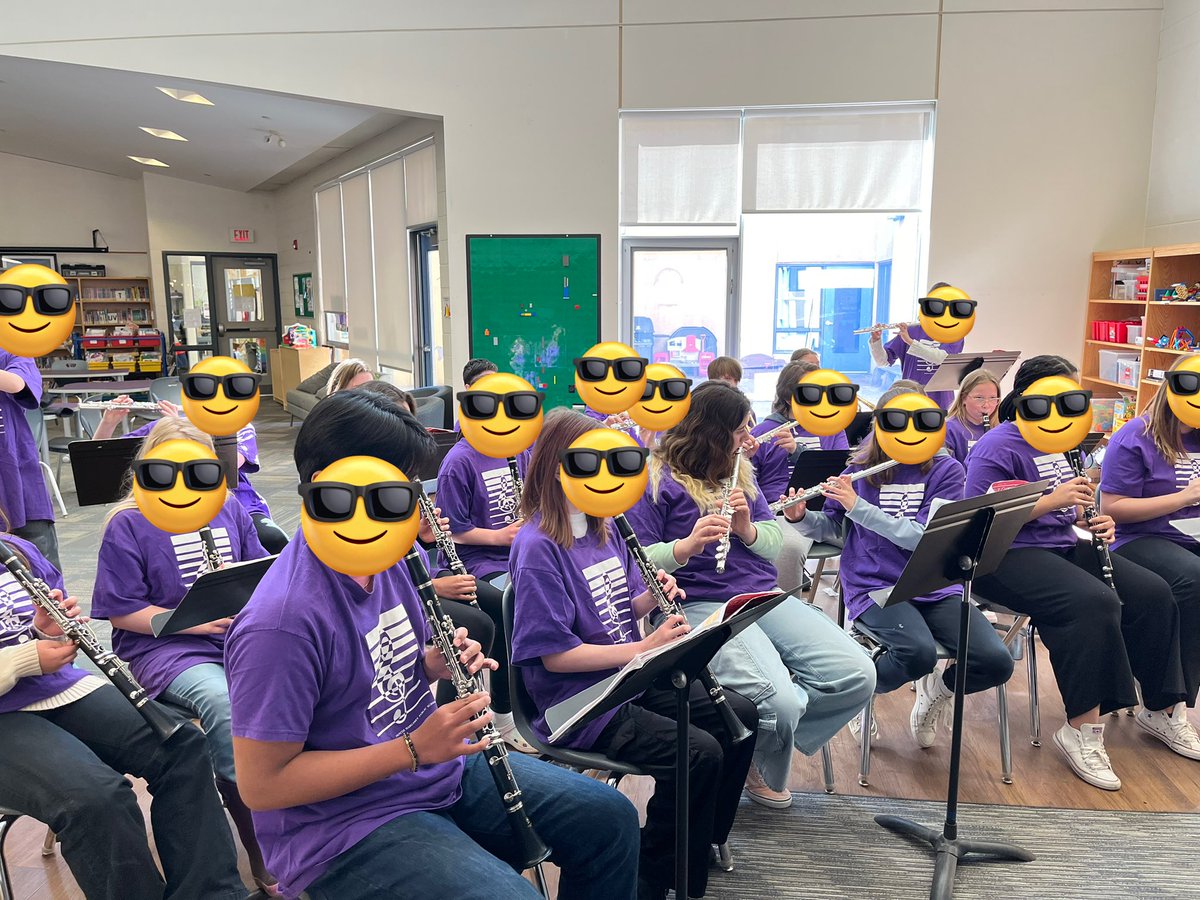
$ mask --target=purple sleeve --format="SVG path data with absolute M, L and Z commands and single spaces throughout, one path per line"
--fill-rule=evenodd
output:
M 521 601 L 514 607 L 514 615 L 511 658 L 514 664 L 541 660 L 542 656 L 566 651 L 581 645 L 583 641 L 573 630 L 576 600 L 562 572 L 553 567 L 538 567 L 525 560 L 521 566 L 513 568 L 514 589 Z
M 104 532 L 97 562 L 97 573 L 93 589 L 91 614 L 98 618 L 110 618 L 135 613 L 151 605 L 151 600 L 145 593 L 144 562 L 137 539 L 129 526 L 131 514 L 118 516 L 110 521 Z
M 1001 481 L 1011 480 L 1017 477 L 1011 465 L 1006 465 L 1005 461 L 992 453 L 993 448 L 984 443 L 977 443 L 970 453 L 966 470 L 966 480 L 964 496 L 969 497 L 980 496 L 988 492 L 992 484 Z
M 1132 422 L 1115 433 L 1110 442 L 1103 461 L 1100 490 L 1104 493 L 1132 497 L 1143 497 L 1145 482 L 1150 473 L 1139 444 L 1123 437 L 1127 430 L 1140 427 L 1141 423 Z
M 831 436 L 820 438 L 820 445 L 823 450 L 848 450 L 850 449 L 846 432 L 843 430 Z
M 770 511 L 768 502 L 765 493 L 760 484 L 757 493 L 750 505 L 751 522 L 770 521 L 774 522 L 776 519 L 775 515 Z
M 20 376 L 25 383 L 25 388 L 15 394 L 14 398 L 19 405 L 27 409 L 36 409 L 41 401 L 43 384 L 41 374 L 32 358 L 16 356 L 0 350 L 3 355 L 0 359 L 4 370 Z
M 668 480 L 664 475 L 660 493 L 659 502 L 655 504 L 649 486 L 639 501 L 626 513 L 626 517 L 638 538 L 640 544 L 644 547 L 665 541 L 664 515 L 669 504 L 666 494 L 666 487 Z
M 259 471 L 260 467 L 256 435 L 253 425 L 248 425 L 237 432 L 237 452 L 244 458 L 240 471 L 251 474 Z
M 923 524 L 927 523 L 934 500 L 956 501 L 963 499 L 965 480 L 965 472 L 961 463 L 951 458 L 942 458 L 935 465 L 931 472 L 921 507 L 915 519 L 919 523 Z
M 476 481 L 476 474 L 470 462 L 465 455 L 459 454 L 446 457 L 438 474 L 437 504 L 450 521 L 450 530 L 453 535 L 471 530 L 476 527 L 470 517 L 471 505 L 471 493 Z
M 762 493 L 774 501 L 787 491 L 792 469 L 790 455 L 778 444 L 771 440 L 760 447 L 754 458 L 756 465 L 756 478 Z
M 232 731 L 235 736 L 260 741 L 302 743 L 307 740 L 328 661 L 321 658 L 319 650 L 310 640 L 282 630 L 253 628 L 245 631 L 235 631 L 225 643 L 225 664 L 232 715 Z
M 903 362 L 908 352 L 908 346 L 904 341 L 902 336 L 898 334 L 884 345 L 889 364 L 895 363 L 898 360 Z
M 968 438 L 960 423 L 955 419 L 950 419 L 947 423 L 945 439 L 945 448 L 961 463 L 965 463 L 967 455 L 967 448 Z
M 236 499 L 231 496 L 227 502 L 226 507 L 234 520 L 240 533 L 240 541 L 239 560 L 243 561 L 262 558 L 270 555 L 262 545 L 257 535 L 257 530 L 250 516 Z
M 132 439 L 143 439 L 148 435 L 150 431 L 159 420 L 153 420 L 143 425 L 138 428 L 128 432 L 121 437 Z

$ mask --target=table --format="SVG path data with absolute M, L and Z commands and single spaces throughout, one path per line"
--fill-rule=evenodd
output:
M 108 381 L 89 381 L 74 382 L 44 389 L 44 393 L 62 395 L 76 395 L 85 398 L 94 394 L 128 394 L 147 393 L 151 387 L 152 381 L 148 380 L 112 380 Z
M 81 380 L 106 379 L 123 379 L 129 375 L 132 370 L 123 368 L 90 370 L 86 369 L 76 369 L 47 367 L 38 369 L 44 379 L 59 380 L 71 379 L 76 381 Z

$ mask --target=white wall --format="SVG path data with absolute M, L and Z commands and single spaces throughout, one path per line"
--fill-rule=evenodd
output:
M 1149 179 L 1145 243 L 1152 246 L 1177 243 L 1200 242 L 1200 146 L 1196 125 L 1200 118 L 1200 0 L 1165 0 L 1158 60 L 1157 95 L 1154 114 L 1153 143 Z
M 455 369 L 465 356 L 467 332 L 464 236 L 474 232 L 599 232 L 602 236 L 602 328 L 607 337 L 617 332 L 617 109 L 637 107 L 939 99 L 930 276 L 960 283 L 986 304 L 969 347 L 1019 346 L 1031 353 L 1079 345 L 1090 250 L 1140 240 L 1143 230 L 1161 0 L 1056 0 L 1054 13 L 1033 0 L 760 0 L 735 4 L 714 0 L 598 0 L 436 4 L 371 0 L 349 5 L 213 0 L 199 18 L 180 0 L 133 8 L 69 0 L 51 22 L 32 6 L 7 13 L 0 53 L 154 72 L 440 115 L 445 133 L 446 216 L 442 236 L 452 314 L 448 355 Z

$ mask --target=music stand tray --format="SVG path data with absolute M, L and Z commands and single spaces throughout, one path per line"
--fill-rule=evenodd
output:
M 155 637 L 173 634 L 201 624 L 233 616 L 242 611 L 267 570 L 278 556 L 266 557 L 227 565 L 215 571 L 204 572 L 193 584 L 176 608 L 156 615 L 151 620 L 151 627 Z
M 128 485 L 129 469 L 143 442 L 122 437 L 96 440 L 78 440 L 69 442 L 68 451 L 79 505 L 83 506 L 113 503 L 121 499 Z
M 1033 861 L 1033 854 L 1018 846 L 999 842 L 964 840 L 958 838 L 957 813 L 966 671 L 969 660 L 969 609 L 974 578 L 994 572 L 1020 530 L 1029 520 L 1032 510 L 1050 482 L 1045 480 L 940 506 L 930 521 L 895 587 L 869 592 L 872 599 L 883 607 L 905 602 L 953 584 L 962 584 L 958 648 L 955 675 L 952 739 L 945 822 L 940 832 L 907 819 L 888 815 L 875 816 L 876 823 L 889 830 L 928 842 L 936 853 L 936 864 L 930 896 L 934 900 L 951 898 L 958 861 L 973 854 L 999 861 Z
M 1001 382 L 1021 354 L 1017 351 L 992 351 L 984 353 L 960 353 L 948 355 L 939 366 L 925 387 L 926 391 L 957 391 L 967 369 L 984 368 L 993 374 Z M 976 360 L 982 364 L 976 366 Z

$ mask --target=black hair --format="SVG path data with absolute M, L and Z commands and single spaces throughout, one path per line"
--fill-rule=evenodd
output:
M 395 466 L 411 478 L 436 450 L 434 440 L 416 418 L 383 394 L 350 390 L 337 392 L 318 403 L 303 422 L 294 447 L 294 460 L 302 483 L 311 481 L 314 473 L 345 457 L 359 455 L 376 457 Z
M 1057 355 L 1040 355 L 1028 359 L 1022 362 L 1014 377 L 1013 389 L 1001 401 L 998 411 L 998 418 L 1003 422 L 1014 421 L 1016 417 L 1016 399 L 1021 395 L 1034 383 L 1043 378 L 1057 376 L 1073 377 L 1077 372 L 1077 367 L 1064 357 Z
M 498 368 L 496 364 L 490 360 L 482 358 L 470 358 L 464 366 L 463 371 L 463 380 L 465 387 L 470 385 L 484 375 L 493 372 L 497 372 Z
M 389 382 L 382 380 L 376 380 L 352 389 L 365 392 L 378 394 L 387 398 L 409 412 L 415 411 L 415 403 L 412 395 Z

